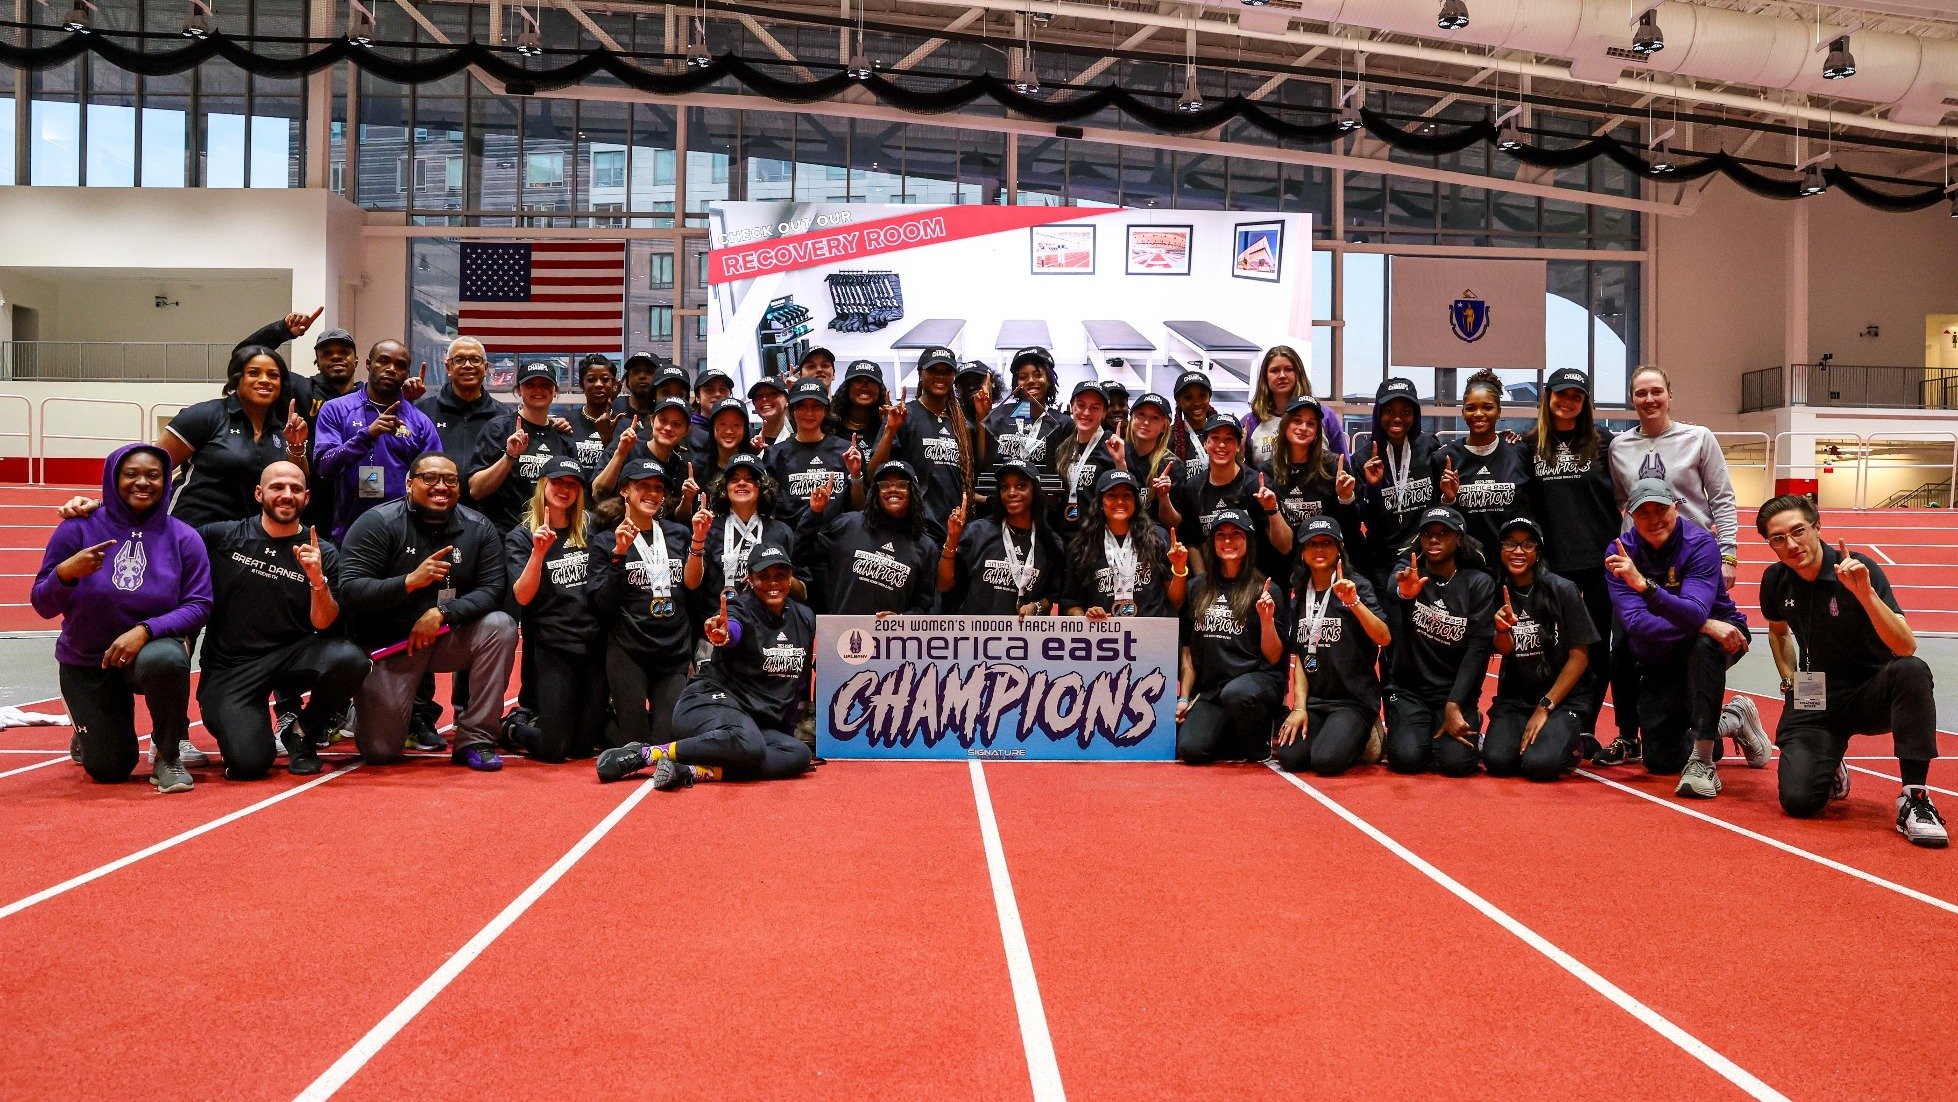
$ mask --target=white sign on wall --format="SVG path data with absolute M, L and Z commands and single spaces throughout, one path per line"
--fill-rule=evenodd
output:
M 1391 262 L 1390 356 L 1393 364 L 1411 367 L 1542 370 L 1545 362 L 1546 264 L 1542 261 L 1396 257 Z

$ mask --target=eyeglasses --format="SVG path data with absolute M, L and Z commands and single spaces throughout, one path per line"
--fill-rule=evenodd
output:
M 1535 552 L 1538 547 L 1536 540 L 1527 540 L 1514 541 L 1506 540 L 1502 542 L 1501 546 L 1504 551 L 1514 550 Z
M 449 357 L 448 362 L 452 364 L 480 365 L 486 363 L 486 358 L 481 355 L 456 354 Z
M 1810 534 L 1811 530 L 1806 524 L 1798 524 L 1786 533 L 1767 537 L 1767 542 L 1771 548 L 1778 550 L 1786 548 L 1789 544 L 1803 541 Z
M 414 479 L 429 487 L 459 487 L 460 483 L 459 475 L 454 474 L 432 473 L 423 472 L 412 475 Z

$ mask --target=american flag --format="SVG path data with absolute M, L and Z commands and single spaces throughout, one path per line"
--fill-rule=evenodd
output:
M 458 333 L 480 339 L 492 353 L 616 353 L 622 349 L 625 266 L 623 242 L 462 243 Z

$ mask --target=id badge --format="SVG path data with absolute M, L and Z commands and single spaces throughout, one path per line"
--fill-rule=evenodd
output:
M 362 499 L 382 499 L 385 495 L 385 472 L 383 467 L 376 465 L 363 465 L 358 468 L 358 496 Z
M 437 607 L 443 607 L 457 599 L 458 591 L 452 586 L 446 586 L 438 591 L 437 600 Z
M 1795 709 L 1805 711 L 1826 711 L 1827 703 L 1826 674 L 1822 672 L 1798 672 L 1794 679 L 1793 705 Z

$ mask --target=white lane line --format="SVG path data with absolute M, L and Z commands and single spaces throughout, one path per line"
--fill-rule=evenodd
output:
M 1577 769 L 1577 774 L 1625 793 L 1762 843 L 1777 849 L 1953 914 L 1958 914 L 1958 905 L 1895 882 L 1680 804 L 1603 777 L 1584 769 Z
M 970 760 L 969 770 L 1016 1009 L 1034 1097 L 1039 1102 L 1063 1102 L 1065 1095 L 1053 1045 L 1005 856 L 982 762 Z
M 59 756 L 49 760 L 15 768 L 0 772 L 0 779 L 2 779 L 57 764 L 62 761 L 68 760 L 66 751 L 58 751 Z M 21 753 L 38 753 L 38 751 L 21 751 Z
M 1847 767 L 1852 771 L 1896 782 L 1901 783 L 1901 776 L 1851 764 Z M 1923 786 L 1930 791 L 1945 795 L 1958 797 L 1958 791 L 1927 784 Z
M 0 908 L 0 919 L 4 919 L 42 902 L 60 895 L 154 855 L 165 851 L 242 818 L 277 804 L 359 768 L 359 762 L 333 771 L 164 840 Z
M 1272 765 L 1272 771 L 1486 917 L 1620 1008 L 1755 1099 L 1786 1101 L 1785 1096 L 1695 1036 L 1629 994 L 1574 957 L 1303 780 Z
M 1897 565 L 1896 561 L 1878 546 L 1874 544 L 1865 543 L 1860 545 L 1862 549 L 1865 549 L 1874 553 L 1887 565 Z
M 441 966 L 296 1097 L 301 1102 L 320 1102 L 337 1092 L 560 879 L 654 789 L 650 781 L 633 786 L 631 793 Z

